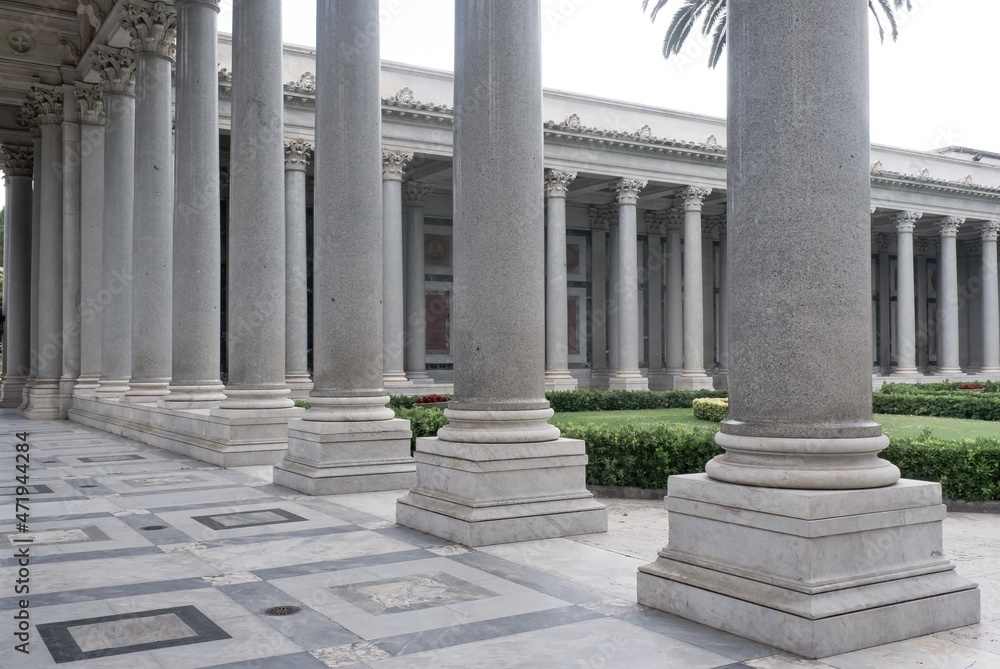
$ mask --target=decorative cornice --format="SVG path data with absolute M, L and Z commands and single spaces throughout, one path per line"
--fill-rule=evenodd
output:
M 686 211 L 700 211 L 705 199 L 712 191 L 713 189 L 694 186 L 688 186 L 681 192 L 684 199 L 684 207 Z
M 102 125 L 105 121 L 105 115 L 103 101 L 103 91 L 100 87 L 77 84 L 75 91 L 75 99 L 80 111 L 80 119 L 81 123 Z
M 316 88 L 316 78 L 314 74 L 306 70 L 297 81 L 289 82 L 285 84 L 284 88 L 287 90 L 294 91 L 300 93 L 310 93 L 315 94 Z
M 639 193 L 647 186 L 647 181 L 638 179 L 622 178 L 613 186 L 613 190 L 616 194 L 619 205 L 634 205 L 638 202 Z
M 63 121 L 63 94 L 61 88 L 43 88 L 39 86 L 33 86 L 29 93 L 29 103 L 37 110 L 37 121 L 39 125 L 61 125 Z
M 33 147 L 29 146 L 9 145 L 0 145 L 0 167 L 7 177 L 33 177 Z
M 138 54 L 150 54 L 162 56 L 173 60 L 176 55 L 176 14 L 172 5 L 161 2 L 155 2 L 150 6 L 140 6 L 132 3 L 126 6 L 126 17 L 121 23 L 131 36 L 131 48 Z
M 314 145 L 301 139 L 285 140 L 285 170 L 298 170 L 305 171 L 313 157 Z
M 901 211 L 893 217 L 897 232 L 908 232 L 912 233 L 918 220 L 923 216 L 922 212 L 908 211 Z
M 566 172 L 549 169 L 545 171 L 544 184 L 545 193 L 547 197 L 560 197 L 565 198 L 568 192 L 569 185 L 577 176 L 575 172 Z
M 414 154 L 410 152 L 397 151 L 382 149 L 382 168 L 383 180 L 390 180 L 401 181 L 405 170 L 408 164 L 412 161 Z
M 609 231 L 611 224 L 617 224 L 618 212 L 618 203 L 606 204 L 608 205 L 593 206 L 589 207 L 588 212 L 592 228 L 605 231 Z
M 998 239 L 998 233 L 1000 233 L 1000 221 L 996 220 L 992 220 L 990 221 L 986 221 L 978 225 L 982 241 L 989 242 L 996 242 Z
M 135 89 L 135 67 L 134 52 L 130 49 L 123 48 L 116 53 L 105 49 L 99 49 L 96 53 L 96 59 L 95 68 L 102 79 L 103 90 L 105 94 L 110 93 L 129 95 L 134 95 Z
M 964 224 L 965 218 L 956 217 L 952 216 L 948 216 L 941 220 L 939 224 L 941 237 L 955 237 L 959 228 Z
M 411 181 L 404 184 L 403 196 L 404 200 L 404 206 L 412 208 L 419 208 L 425 205 L 427 196 L 433 192 L 434 188 L 432 184 Z
M 413 91 L 407 87 L 403 87 L 390 99 L 394 104 L 401 105 L 408 105 L 414 103 L 415 100 Z

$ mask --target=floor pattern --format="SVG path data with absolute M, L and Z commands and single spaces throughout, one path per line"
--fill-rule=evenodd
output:
M 813 662 L 779 653 L 771 648 L 635 604 L 635 570 L 666 543 L 666 514 L 658 503 L 608 501 L 612 523 L 608 534 L 470 549 L 394 525 L 394 502 L 401 492 L 309 497 L 270 483 L 270 467 L 223 469 L 68 422 L 28 422 L 3 409 L 0 419 L 0 640 L 0 667 L 31 669 L 56 666 L 109 669 L 310 669 L 629 668 L 737 669 L 913 667 L 1000 669 L 1000 560 L 996 560 L 1000 517 L 953 513 L 946 524 L 948 546 L 961 571 L 983 587 L 984 622 L 980 625 Z M 29 655 L 14 651 L 17 615 L 26 596 L 14 591 L 20 568 L 14 554 L 30 544 Z M 27 531 L 18 531 L 15 432 L 31 433 Z

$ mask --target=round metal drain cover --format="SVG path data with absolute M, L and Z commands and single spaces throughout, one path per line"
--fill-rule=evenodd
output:
M 167 529 L 167 526 L 163 525 L 150 525 L 146 526 L 143 526 L 138 529 L 145 531 L 151 531 Z
M 266 608 L 262 610 L 262 613 L 269 616 L 283 616 L 292 615 L 301 612 L 301 607 L 290 605 L 281 605 Z

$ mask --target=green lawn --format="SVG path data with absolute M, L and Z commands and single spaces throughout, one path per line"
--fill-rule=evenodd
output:
M 954 440 L 967 438 L 972 439 L 983 437 L 1000 438 L 1000 422 L 969 420 L 946 418 L 879 414 L 874 418 L 883 425 L 885 433 L 890 437 L 917 437 L 926 428 L 939 438 Z M 578 412 L 556 413 L 552 423 L 567 425 L 590 424 L 604 424 L 617 426 L 627 424 L 654 424 L 664 422 L 680 423 L 704 427 L 712 427 L 718 424 L 694 418 L 692 409 L 657 409 L 653 410 Z

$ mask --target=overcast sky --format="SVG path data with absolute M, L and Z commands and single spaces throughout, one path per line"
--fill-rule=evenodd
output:
M 871 136 L 874 143 L 924 150 L 951 145 L 962 145 L 1000 153 L 1000 50 L 997 43 L 1000 24 L 1000 0 L 911 0 L 915 10 L 900 17 L 900 40 L 880 45 L 874 23 L 871 32 Z M 663 60 L 661 47 L 669 16 L 661 15 L 654 25 L 641 10 L 641 0 L 543 0 L 543 83 L 547 87 L 637 102 L 720 117 L 725 117 L 726 77 L 724 63 L 715 72 L 706 67 L 707 43 L 692 42 L 680 59 Z M 454 0 L 382 0 L 382 55 L 386 59 L 448 70 L 453 70 Z M 284 40 L 305 45 L 315 45 L 315 0 L 285 0 Z M 220 28 L 230 31 L 231 0 L 224 0 Z

